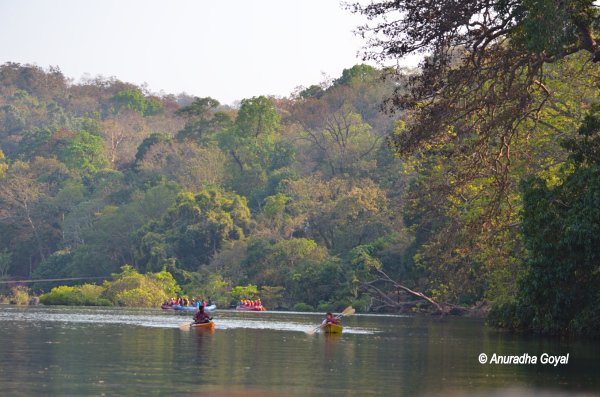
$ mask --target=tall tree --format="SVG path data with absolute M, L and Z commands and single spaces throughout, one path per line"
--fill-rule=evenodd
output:
M 191 104 L 177 110 L 176 114 L 183 116 L 186 120 L 185 126 L 177 135 L 179 140 L 190 139 L 200 144 L 207 144 L 212 135 L 231 126 L 232 122 L 231 118 L 228 113 L 218 110 L 220 103 L 216 100 L 210 97 L 200 98 L 196 97 Z
M 372 22 L 357 30 L 368 39 L 366 58 L 382 61 L 399 59 L 410 54 L 426 53 L 420 72 L 410 77 L 408 93 L 398 89 L 389 103 L 392 107 L 411 111 L 408 127 L 403 133 L 393 136 L 398 152 L 406 154 L 438 143 L 453 142 L 469 139 L 469 144 L 459 149 L 474 155 L 468 157 L 471 170 L 494 169 L 497 190 L 506 192 L 507 177 L 511 164 L 511 146 L 522 129 L 534 124 L 552 94 L 546 86 L 545 65 L 556 62 L 579 51 L 585 51 L 592 62 L 600 62 L 600 46 L 597 41 L 598 4 L 591 0 L 490 1 L 486 0 L 432 2 L 428 0 L 376 1 L 364 6 L 359 3 L 350 6 L 353 10 L 368 17 Z
M 164 218 L 157 222 L 151 222 L 137 232 L 138 250 L 138 261 L 150 268 L 154 266 L 162 267 L 169 258 L 176 259 L 178 267 L 187 270 L 196 270 L 202 265 L 206 265 L 209 261 L 221 248 L 225 242 L 242 239 L 249 231 L 251 219 L 245 198 L 215 189 L 205 189 L 196 194 L 189 192 L 180 193 L 174 206 L 170 208 Z
M 308 143 L 307 160 L 330 177 L 347 174 L 353 176 L 359 176 L 366 171 L 373 168 L 375 152 L 380 138 L 374 134 L 370 125 L 363 120 L 361 116 L 346 99 L 349 89 L 340 87 L 325 94 L 321 99 L 309 98 L 297 103 L 294 116 L 295 120 L 302 125 L 303 131 L 302 138 Z
M 9 224 L 13 228 L 10 246 L 11 251 L 24 242 L 36 253 L 31 255 L 29 262 L 29 270 L 22 271 L 25 275 L 29 274 L 37 264 L 45 259 L 51 249 L 44 237 L 44 230 L 46 225 L 43 221 L 43 214 L 40 207 L 40 203 L 46 192 L 45 185 L 35 180 L 28 164 L 17 161 L 11 165 L 7 174 L 0 184 L 0 221 Z

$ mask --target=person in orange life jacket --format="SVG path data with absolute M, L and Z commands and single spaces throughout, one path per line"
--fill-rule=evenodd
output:
M 340 324 L 340 319 L 333 316 L 333 315 L 331 312 L 327 312 L 326 314 L 326 318 L 323 320 L 322 325 L 333 324 Z
M 212 319 L 204 310 L 204 306 L 200 305 L 198 309 L 194 315 L 194 322 L 197 324 L 210 322 Z

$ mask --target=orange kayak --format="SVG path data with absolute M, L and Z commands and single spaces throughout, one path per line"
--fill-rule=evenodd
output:
M 344 328 L 340 325 L 336 324 L 328 324 L 323 327 L 323 332 L 327 334 L 341 334 L 343 329 Z
M 192 323 L 190 324 L 190 328 L 194 329 L 205 330 L 214 330 L 215 328 L 215 323 L 211 321 L 210 322 L 204 323 Z

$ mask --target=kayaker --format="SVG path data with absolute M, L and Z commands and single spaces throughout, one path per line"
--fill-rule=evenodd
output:
M 331 312 L 327 312 L 326 314 L 326 318 L 323 320 L 322 325 L 333 324 L 340 324 L 341 322 L 339 318 L 334 317 L 332 313 Z
M 194 322 L 197 324 L 210 322 L 212 319 L 204 310 L 204 306 L 200 305 L 197 311 L 194 315 Z

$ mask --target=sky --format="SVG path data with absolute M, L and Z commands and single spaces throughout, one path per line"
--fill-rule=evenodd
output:
M 183 0 L 0 0 L 0 63 L 11 62 L 37 65 L 41 67 L 58 66 L 65 75 L 77 82 L 83 77 L 115 77 L 120 80 L 145 86 L 153 93 L 177 94 L 182 92 L 201 97 L 210 96 L 225 104 L 260 95 L 288 96 L 299 86 L 307 87 L 322 82 L 326 76 L 338 78 L 344 69 L 362 62 L 360 54 L 364 41 L 352 32 L 364 19 L 343 9 L 338 0 L 227 0 L 223 1 Z

